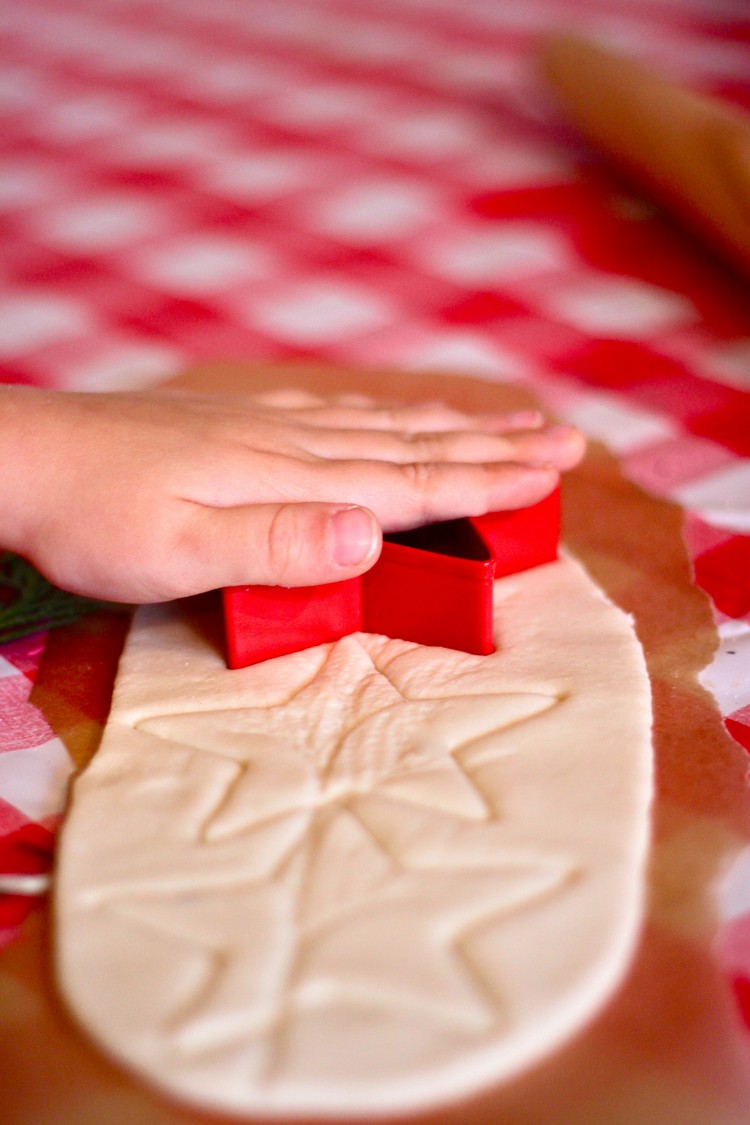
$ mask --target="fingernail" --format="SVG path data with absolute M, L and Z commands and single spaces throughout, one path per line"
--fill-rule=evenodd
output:
M 363 564 L 374 551 L 377 538 L 377 526 L 373 516 L 365 509 L 358 507 L 348 507 L 335 512 L 331 519 L 332 554 L 335 562 L 340 566 L 349 567 Z

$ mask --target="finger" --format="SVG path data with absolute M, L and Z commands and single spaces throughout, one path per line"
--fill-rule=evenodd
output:
M 561 470 L 571 469 L 581 459 L 585 446 L 583 436 L 572 426 L 557 426 L 542 430 L 500 434 L 483 432 L 454 431 L 426 433 L 394 432 L 382 430 L 343 430 L 310 428 L 297 436 L 304 450 L 316 456 L 339 460 L 356 458 L 397 463 L 426 462 L 486 463 L 503 461 L 547 463 Z
M 276 408 L 293 411 L 302 411 L 320 406 L 326 401 L 321 396 L 304 390 L 300 388 L 279 388 L 274 390 L 253 395 L 250 401 L 250 409 L 259 407 Z
M 506 440 L 511 448 L 513 460 L 524 463 L 543 463 L 552 465 L 560 471 L 570 470 L 581 461 L 586 449 L 586 440 L 582 433 L 573 426 L 567 425 L 555 425 L 535 431 L 528 431 L 506 435 Z
M 478 515 L 491 511 L 520 508 L 541 501 L 559 482 L 559 471 L 553 466 L 522 465 L 511 463 L 473 464 L 428 463 L 422 462 L 399 464 L 361 460 L 348 462 L 321 462 L 312 467 L 306 483 L 316 497 L 344 499 L 372 510 L 384 531 L 395 531 L 449 519 Z M 342 494 L 342 480 L 346 490 Z
M 371 410 L 379 406 L 389 406 L 390 402 L 379 402 L 367 395 L 354 393 L 325 396 L 300 388 L 290 388 L 286 387 L 253 395 L 252 404 L 274 408 L 278 407 L 301 411 L 323 408 L 335 409 L 339 407 Z
M 538 410 L 527 410 L 512 412 L 489 412 L 469 414 L 438 403 L 405 404 L 401 403 L 386 404 L 370 403 L 359 405 L 328 401 L 322 404 L 290 410 L 289 418 L 308 426 L 358 430 L 381 430 L 412 433 L 426 432 L 474 431 L 500 434 L 525 429 L 535 429 L 543 426 L 544 418 Z
M 383 544 L 380 529 L 372 513 L 358 506 L 320 503 L 283 503 L 252 505 L 230 508 L 214 508 L 192 505 L 179 535 L 180 590 L 182 596 L 228 585 L 256 584 L 292 587 L 322 584 L 354 577 L 368 569 L 376 559 Z

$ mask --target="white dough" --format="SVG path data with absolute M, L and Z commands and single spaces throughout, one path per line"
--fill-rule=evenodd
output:
M 430 1108 L 509 1078 L 566 1040 L 601 1008 L 626 971 L 642 918 L 652 772 L 650 687 L 642 652 L 629 619 L 604 597 L 577 563 L 565 559 L 495 583 L 496 654 L 480 657 L 363 634 L 237 671 L 172 607 L 139 609 L 118 673 L 114 703 L 99 752 L 77 781 L 62 838 L 56 885 L 56 951 L 59 983 L 71 1010 L 105 1052 L 162 1089 L 199 1106 L 239 1113 L 351 1116 Z

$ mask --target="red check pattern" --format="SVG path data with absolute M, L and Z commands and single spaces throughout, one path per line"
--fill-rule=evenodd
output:
M 155 380 L 204 358 L 280 359 L 303 357 L 350 364 L 460 370 L 530 386 L 555 412 L 611 446 L 628 474 L 646 489 L 684 504 L 696 580 L 714 600 L 721 650 L 705 677 L 736 740 L 750 749 L 750 289 L 618 181 L 558 123 L 533 68 L 536 36 L 557 23 L 580 27 L 692 84 L 750 110 L 750 19 L 742 0 L 526 0 L 522 6 L 482 0 L 216 0 L 205 6 L 178 0 L 100 3 L 96 0 L 27 0 L 4 11 L 0 28 L 2 141 L 0 204 L 4 282 L 0 297 L 1 379 L 58 388 L 117 388 Z M 0 658 L 0 871 L 37 870 L 45 865 L 71 765 L 63 745 L 28 700 L 46 638 L 38 636 L 5 647 Z M 735 927 L 731 963 L 750 979 L 750 897 L 737 892 L 724 906 Z M 0 913 L 2 941 L 12 938 L 25 906 L 7 897 Z

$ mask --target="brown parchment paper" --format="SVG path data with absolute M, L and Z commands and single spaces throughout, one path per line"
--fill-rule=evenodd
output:
M 681 533 L 681 510 L 647 495 L 622 476 L 613 457 L 594 444 L 583 465 L 566 477 L 563 490 L 564 540 L 607 594 L 633 616 L 646 655 L 654 691 L 654 745 L 657 783 L 647 913 L 639 949 L 622 987 L 593 1022 L 564 1048 L 516 1080 L 441 1111 L 389 1120 L 439 1125 L 750 1125 L 750 1041 L 733 1010 L 729 988 L 711 954 L 715 923 L 712 899 L 717 877 L 750 835 L 746 781 L 746 755 L 727 735 L 712 699 L 698 684 L 697 674 L 710 660 L 717 640 L 707 598 L 693 585 Z M 201 1114 L 169 1102 L 104 1059 L 68 1017 L 56 993 L 50 965 L 55 921 L 43 907 L 30 917 L 19 940 L 0 954 L 0 1121 L 6 1125 L 202 1125 L 239 1120 Z M 193 370 L 170 385 L 235 392 L 301 385 L 324 392 L 362 392 L 396 400 L 440 399 L 467 410 L 514 409 L 530 401 L 519 388 L 455 376 L 336 370 L 299 365 L 254 367 L 218 363 Z M 74 690 L 63 708 L 55 684 L 61 677 L 86 675 L 80 630 L 57 635 L 41 668 L 33 702 L 45 710 L 80 767 L 95 750 L 105 715 L 76 714 Z M 82 627 L 94 648 L 103 625 L 94 622 Z

